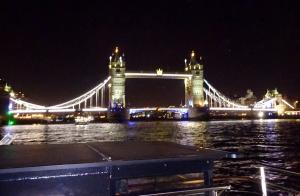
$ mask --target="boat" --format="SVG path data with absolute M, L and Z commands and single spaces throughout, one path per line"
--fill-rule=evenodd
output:
M 209 149 L 198 149 L 169 142 L 119 141 L 113 141 L 109 142 L 102 142 L 67 144 L 49 144 L 27 145 L 20 145 L 4 147 L 0 147 L 0 153 L 2 160 L 0 163 L 0 195 L 19 195 L 24 193 L 31 195 L 100 195 L 104 196 L 119 195 L 205 195 L 229 189 L 229 186 L 215 187 L 212 183 L 212 178 L 213 162 L 225 157 L 227 153 L 221 151 Z M 171 186 L 165 186 L 166 184 L 160 181 L 160 177 L 188 174 L 192 174 L 197 172 L 202 178 L 197 189 L 186 189 L 185 187 Z M 156 179 L 151 189 L 146 188 L 149 177 Z M 146 180 L 139 180 L 142 178 Z
M 76 116 L 74 120 L 75 120 L 75 124 L 80 125 L 85 125 L 89 123 L 95 119 L 91 116 Z
M 275 171 L 284 173 L 296 180 L 300 175 L 299 173 L 268 166 L 264 164 L 250 165 L 241 169 L 249 169 L 251 176 L 235 176 L 231 175 L 223 177 L 213 176 L 214 162 L 222 159 L 237 158 L 236 154 L 223 151 L 182 145 L 169 142 L 159 141 L 109 141 L 107 142 L 100 142 L 69 144 L 42 144 L 28 145 L 0 146 L 0 155 L 1 159 L 0 166 L 0 195 L 19 195 L 24 192 L 30 195 L 99 195 L 107 196 L 114 195 L 142 195 L 146 196 L 211 195 L 217 196 L 242 195 L 299 195 L 299 191 L 288 187 L 284 184 L 279 185 L 269 182 L 265 175 Z M 229 184 L 236 180 L 258 184 L 256 190 L 238 190 Z M 62 189 L 61 184 L 65 185 Z

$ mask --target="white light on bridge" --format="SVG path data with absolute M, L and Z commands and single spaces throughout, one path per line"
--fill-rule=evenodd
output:
M 148 111 L 171 111 L 175 112 L 186 113 L 188 112 L 188 108 L 172 108 L 168 107 L 164 108 L 157 108 L 153 107 L 155 108 L 131 108 L 129 111 L 130 114 L 141 112 Z
M 85 108 L 83 109 L 82 110 L 82 111 L 87 112 L 96 112 L 107 111 L 107 108 Z
M 224 107 L 225 108 L 221 107 L 210 107 L 209 110 L 214 111 L 259 111 L 272 112 L 276 112 L 277 110 L 273 108 L 257 108 L 241 107 L 226 108 Z
M 47 110 L 40 110 L 35 109 L 31 110 L 11 110 L 11 113 L 16 114 L 21 113 L 19 114 L 28 113 L 46 113 Z
M 259 118 L 263 118 L 264 116 L 264 114 L 261 110 L 259 113 L 258 111 L 258 116 Z
M 275 108 L 260 108 L 262 109 L 258 108 L 253 108 L 253 111 L 264 111 L 275 112 L 278 110 Z
M 47 111 L 50 112 L 51 114 L 51 112 L 55 113 L 66 112 L 75 112 L 75 109 L 51 109 Z
M 179 74 L 165 73 L 164 74 L 162 70 L 160 70 L 155 73 L 140 73 L 126 72 L 125 75 L 126 77 L 131 78 L 139 78 L 150 77 L 157 78 L 159 75 L 159 78 L 165 78 L 169 79 L 167 78 L 179 79 L 183 79 L 192 77 L 192 75 L 190 74 Z
M 138 77 L 149 76 L 153 76 L 153 77 L 158 75 L 155 73 L 125 73 L 125 76 L 134 76 Z
M 218 111 L 251 111 L 251 108 L 229 108 L 215 107 L 210 107 L 209 110 Z

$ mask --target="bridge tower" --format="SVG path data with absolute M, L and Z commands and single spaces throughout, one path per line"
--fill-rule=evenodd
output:
M 198 62 L 194 51 L 192 51 L 191 56 L 189 61 L 188 63 L 186 59 L 185 61 L 185 72 L 186 72 L 192 75 L 192 77 L 188 79 L 185 79 L 185 105 L 190 108 L 189 109 L 189 117 L 191 118 L 195 118 L 202 117 L 204 113 L 206 113 L 204 109 L 206 108 L 205 105 L 203 86 L 204 82 L 203 68 L 203 64 Z M 199 59 L 201 62 L 201 57 Z
M 126 68 L 125 64 L 124 55 L 120 55 L 120 51 L 119 51 L 118 47 L 116 47 L 113 53 L 109 58 L 110 59 L 109 66 L 109 74 L 111 78 L 109 86 L 109 98 L 108 115 L 108 119 L 113 119 L 124 120 L 126 115 L 126 111 L 125 92 L 125 72 Z
M 187 60 L 185 60 L 185 71 L 188 73 L 192 74 L 191 78 L 185 80 L 185 104 L 190 107 L 203 107 L 204 105 L 204 97 L 203 84 L 204 80 L 203 71 L 203 64 L 198 63 L 197 59 L 196 61 L 196 56 L 194 51 L 192 51 L 190 61 L 187 65 Z

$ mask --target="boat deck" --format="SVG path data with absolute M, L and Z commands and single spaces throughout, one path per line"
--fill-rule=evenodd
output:
M 54 190 L 62 195 L 66 193 L 63 191 L 69 190 L 75 195 L 114 195 L 119 189 L 119 180 L 123 179 L 156 176 L 161 176 L 181 174 L 199 172 L 203 172 L 206 186 L 212 186 L 212 175 L 213 161 L 227 156 L 225 152 L 208 149 L 198 149 L 193 147 L 181 145 L 169 142 L 148 142 L 130 141 L 128 142 L 112 142 L 90 143 L 66 144 L 13 145 L 7 146 L 0 146 L 0 194 L 16 194 L 16 191 L 27 191 L 42 194 L 51 194 Z M 14 189 L 14 186 L 19 186 L 18 190 Z

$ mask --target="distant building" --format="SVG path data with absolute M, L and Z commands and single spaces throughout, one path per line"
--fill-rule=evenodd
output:
M 278 114 L 283 114 L 285 110 L 286 112 L 287 107 L 288 106 L 284 103 L 282 94 L 280 94 L 276 88 L 273 90 L 267 90 L 267 92 L 264 97 L 265 100 L 268 100 L 274 98 L 276 99 L 276 107 Z
M 276 98 L 282 98 L 282 96 L 278 91 L 276 88 L 273 90 L 267 90 L 267 92 L 264 97 L 265 99 Z
M 248 89 L 245 96 L 244 97 L 240 97 L 239 100 L 239 102 L 243 105 L 247 105 L 249 106 L 254 105 L 257 99 L 252 90 Z

